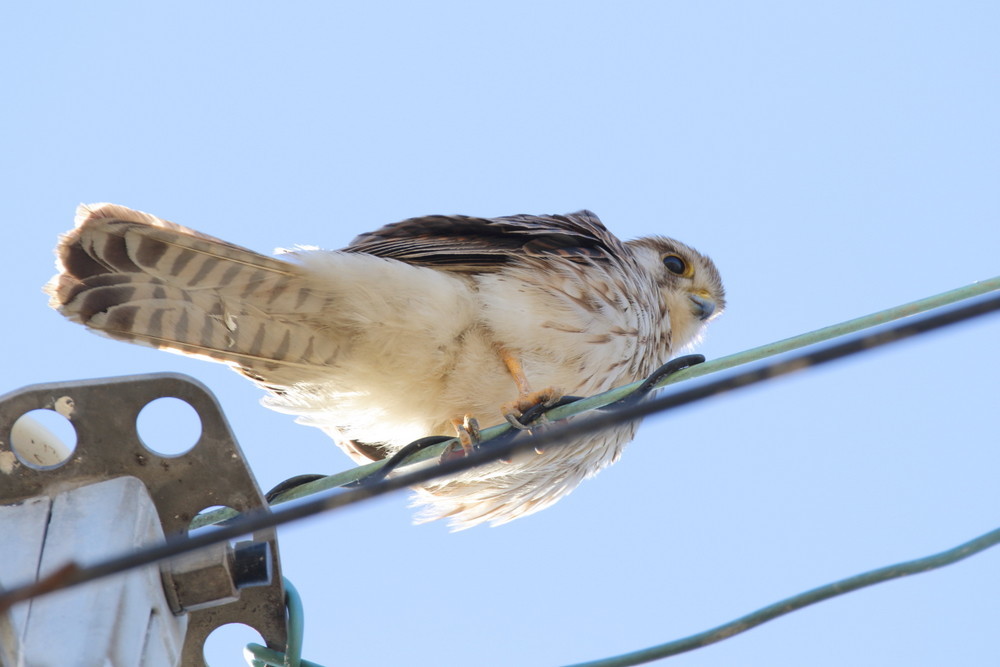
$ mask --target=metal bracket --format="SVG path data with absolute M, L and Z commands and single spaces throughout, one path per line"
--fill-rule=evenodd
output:
M 0 504 L 9 504 L 125 475 L 137 478 L 148 488 L 166 535 L 186 533 L 192 519 L 205 508 L 222 505 L 244 512 L 269 507 L 213 395 L 203 384 L 180 374 L 163 373 L 103 379 L 33 385 L 0 397 Z M 269 545 L 259 556 L 270 561 L 270 584 L 241 588 L 237 600 L 190 611 L 182 658 L 183 666 L 204 666 L 203 642 L 214 629 L 228 623 L 243 623 L 258 631 L 270 649 L 284 650 L 287 640 L 284 593 L 275 530 L 255 531 L 252 542 Z M 20 416 L 35 409 L 52 409 L 67 417 L 77 433 L 77 446 L 66 461 L 56 466 L 27 465 L 10 445 L 13 425 Z M 201 420 L 201 435 L 192 450 L 177 456 L 163 456 L 144 446 L 135 426 L 139 413 L 150 401 L 171 396 L 190 404 Z

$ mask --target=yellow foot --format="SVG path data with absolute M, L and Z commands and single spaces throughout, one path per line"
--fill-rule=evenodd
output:
M 542 390 L 524 393 L 520 394 L 516 400 L 502 405 L 501 411 L 505 419 L 516 429 L 525 430 L 531 428 L 519 419 L 534 409 L 543 409 L 553 406 L 563 397 L 564 393 L 558 389 L 550 387 Z
M 466 414 L 461 420 L 457 419 L 450 420 L 456 431 L 457 436 L 462 449 L 465 455 L 470 454 L 480 441 L 480 428 L 477 420 L 470 415 Z

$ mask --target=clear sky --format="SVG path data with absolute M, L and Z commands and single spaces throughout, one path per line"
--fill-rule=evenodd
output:
M 1000 6 L 992 2 L 463 2 L 97 3 L 8 3 L 0 12 L 3 93 L 0 159 L 7 239 L 0 252 L 5 304 L 0 393 L 41 382 L 163 371 L 190 373 L 216 392 L 263 488 L 298 473 L 339 471 L 350 463 L 321 433 L 258 406 L 259 390 L 223 367 L 102 339 L 48 311 L 40 287 L 52 273 L 52 247 L 80 202 L 111 201 L 151 212 L 259 251 L 305 243 L 334 248 L 383 223 L 432 212 L 495 215 L 593 210 L 622 238 L 654 233 L 676 237 L 714 257 L 726 282 L 730 306 L 698 351 L 721 356 L 1000 274 Z M 1000 526 L 1000 436 L 997 429 L 1000 322 L 996 317 L 648 421 L 621 461 L 548 511 L 508 525 L 450 534 L 443 524 L 413 526 L 404 494 L 281 530 L 283 572 L 301 589 L 306 607 L 305 657 L 327 665 L 558 665 L 622 653 L 706 629 L 800 591 L 875 567 L 936 552 Z M 1000 604 L 999 550 L 940 571 L 882 585 L 807 609 L 715 646 L 671 659 L 674 666 L 987 664 L 995 660 Z M 237 665 L 250 632 L 212 637 L 211 664 Z

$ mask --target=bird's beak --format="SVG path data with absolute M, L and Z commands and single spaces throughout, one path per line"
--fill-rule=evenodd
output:
M 714 313 L 717 306 L 716 302 L 705 293 L 691 293 L 689 298 L 693 305 L 693 311 L 700 321 L 707 321 Z

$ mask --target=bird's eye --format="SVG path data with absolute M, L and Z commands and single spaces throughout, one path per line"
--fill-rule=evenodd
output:
M 684 276 L 688 274 L 689 269 L 687 264 L 681 257 L 671 254 L 665 256 L 662 261 L 665 267 L 671 272 L 680 276 Z

